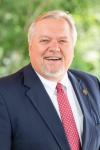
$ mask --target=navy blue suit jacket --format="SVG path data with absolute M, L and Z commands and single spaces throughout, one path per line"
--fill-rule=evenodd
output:
M 0 79 L 0 150 L 70 150 L 69 146 L 64 134 L 64 130 L 62 126 L 61 122 L 53 105 L 43 85 L 33 69 L 30 64 L 16 73 L 7 77 Z M 82 72 L 72 70 L 68 70 L 68 74 L 71 81 L 77 97 L 83 113 L 84 119 L 83 129 L 82 144 L 82 150 L 100 150 L 100 84 L 97 78 Z

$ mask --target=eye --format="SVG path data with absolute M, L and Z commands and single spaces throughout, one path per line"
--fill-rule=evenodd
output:
M 49 43 L 50 40 L 48 39 L 40 39 L 40 43 L 47 44 L 45 43 Z
M 59 40 L 59 43 L 63 44 L 69 42 L 66 40 Z

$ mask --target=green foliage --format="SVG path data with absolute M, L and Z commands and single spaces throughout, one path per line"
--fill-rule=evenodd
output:
M 100 4 L 99 0 L 94 0 L 90 1 L 84 0 L 54 0 L 21 0 L 16 0 L 18 1 L 12 0 L 0 0 L 0 76 L 3 76 L 14 72 L 29 62 L 28 51 L 27 37 L 27 33 L 28 27 L 32 20 L 36 17 L 41 13 L 45 11 L 57 9 L 61 9 L 67 11 L 71 13 L 75 20 L 78 32 L 78 39 L 77 44 L 75 50 L 75 58 L 72 65 L 72 68 L 79 69 L 89 72 L 96 75 L 96 76 L 100 77 L 100 46 L 99 42 L 100 36 L 100 17 L 99 8 Z

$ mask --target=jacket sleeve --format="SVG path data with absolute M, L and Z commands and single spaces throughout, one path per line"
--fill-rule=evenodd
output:
M 11 150 L 11 125 L 9 117 L 9 115 L 6 104 L 3 98 L 4 97 L 0 95 L 0 150 Z

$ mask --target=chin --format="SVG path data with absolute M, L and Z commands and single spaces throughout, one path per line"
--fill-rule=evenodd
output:
M 65 73 L 65 70 L 63 69 L 60 70 L 55 72 L 50 72 L 46 71 L 42 74 L 44 74 L 46 78 L 51 79 L 49 78 L 53 79 L 56 79 L 57 77 L 57 79 L 62 77 Z

